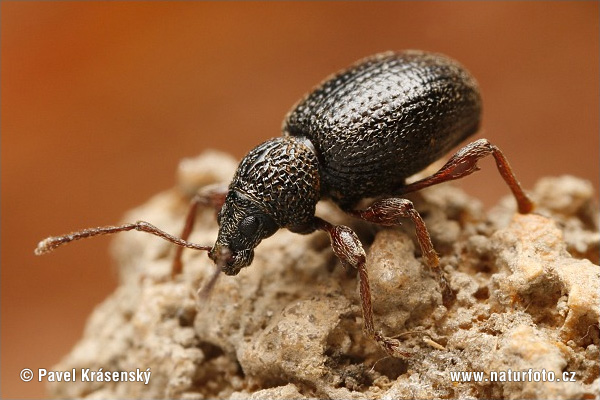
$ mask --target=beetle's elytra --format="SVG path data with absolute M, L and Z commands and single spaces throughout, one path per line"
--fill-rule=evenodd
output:
M 351 206 L 360 198 L 394 194 L 395 189 L 403 185 L 406 178 L 425 168 L 478 129 L 481 111 L 481 102 L 477 83 L 461 66 L 446 57 L 422 52 L 386 53 L 368 58 L 329 79 L 303 99 L 287 116 L 283 128 L 285 136 L 307 138 L 313 145 L 319 161 L 323 194 L 346 206 Z
M 194 197 L 180 238 L 170 235 L 144 221 L 116 226 L 93 228 L 43 240 L 34 252 L 42 254 L 73 240 L 134 229 L 151 233 L 179 245 L 173 264 L 173 273 L 177 274 L 182 268 L 180 258 L 184 247 L 208 251 L 209 256 L 224 273 L 234 275 L 252 262 L 255 246 L 281 228 L 304 234 L 323 229 L 330 235 L 333 250 L 342 262 L 359 270 L 361 302 L 366 333 L 392 356 L 409 356 L 398 340 L 386 337 L 374 329 L 370 290 L 363 248 L 355 233 L 345 225 L 336 226 L 315 215 L 316 203 L 322 199 L 330 199 L 352 216 L 383 225 L 397 225 L 402 218 L 410 218 L 415 225 L 418 241 L 424 260 L 435 272 L 446 299 L 451 298 L 452 292 L 439 267 L 439 262 L 423 220 L 410 202 L 400 195 L 443 182 L 463 177 L 475 171 L 480 158 L 493 154 L 501 175 L 513 193 L 521 213 L 531 212 L 533 205 L 518 183 L 501 151 L 483 138 L 462 148 L 434 175 L 410 184 L 404 180 L 436 160 L 480 128 L 481 100 L 476 80 L 459 64 L 443 55 L 417 51 L 383 53 L 366 58 L 327 79 L 295 105 L 283 121 L 283 135 L 260 144 L 243 158 L 230 185 L 219 189 L 204 189 Z M 201 246 L 187 241 L 193 226 L 198 205 L 214 206 L 218 211 L 219 234 L 214 246 Z M 366 197 L 380 198 L 366 209 L 356 209 L 357 202 Z M 205 287 L 210 288 L 216 280 L 216 273 Z

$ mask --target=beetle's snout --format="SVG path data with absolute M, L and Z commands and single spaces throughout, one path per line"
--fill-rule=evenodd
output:
M 229 247 L 225 245 L 215 244 L 208 254 L 209 256 L 222 271 L 227 275 L 237 275 L 241 269 L 249 265 L 252 261 L 254 255 L 252 250 L 245 250 L 237 252 L 232 251 Z
M 232 262 L 233 256 L 232 252 L 228 246 L 224 246 L 217 244 L 215 244 L 208 254 L 211 259 L 219 266 L 222 268 L 225 265 Z

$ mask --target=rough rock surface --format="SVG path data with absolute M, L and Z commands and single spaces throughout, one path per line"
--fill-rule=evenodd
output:
M 347 218 L 329 203 L 320 204 L 317 214 L 333 222 L 347 224 L 357 231 L 367 250 L 376 328 L 398 338 L 416 355 L 410 359 L 392 359 L 363 335 L 356 271 L 345 271 L 331 251 L 326 234 L 297 235 L 283 230 L 259 245 L 253 264 L 235 277 L 221 276 L 207 301 L 199 298 L 197 292 L 215 268 L 204 252 L 184 251 L 184 273 L 172 280 L 168 277 L 174 246 L 152 236 L 139 233 L 120 234 L 113 247 L 120 273 L 120 287 L 92 313 L 81 342 L 54 369 L 88 368 L 95 371 L 130 371 L 151 369 L 150 382 L 82 382 L 52 383 L 49 391 L 58 398 L 168 398 L 293 399 L 314 398 L 357 399 L 434 398 L 526 398 L 587 399 L 599 397 L 599 255 L 598 210 L 591 184 L 568 176 L 541 179 L 530 194 L 538 206 L 531 215 L 516 215 L 514 200 L 510 195 L 486 215 L 480 203 L 447 183 L 410 197 L 425 219 L 457 300 L 445 308 L 437 282 L 421 260 L 410 220 L 400 227 L 383 229 Z M 179 233 L 187 208 L 187 196 L 198 186 L 229 179 L 237 164 L 225 155 L 212 153 L 181 163 L 178 187 L 158 195 L 125 216 L 126 221 L 145 219 L 170 232 Z M 213 210 L 201 210 L 191 240 L 203 244 L 212 243 L 218 234 Z M 452 372 L 484 372 L 483 381 L 451 376 Z M 534 381 L 535 374 L 554 375 L 560 382 Z M 498 372 L 504 381 L 491 381 L 493 371 Z

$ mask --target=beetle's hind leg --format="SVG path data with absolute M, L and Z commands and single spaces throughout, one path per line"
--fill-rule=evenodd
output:
M 187 241 L 193 229 L 199 206 L 207 206 L 213 208 L 217 211 L 220 210 L 224 203 L 227 192 L 227 186 L 223 184 L 216 184 L 214 185 L 210 185 L 203 188 L 193 196 L 190 202 L 184 226 L 180 236 L 182 239 Z M 183 251 L 183 247 L 178 247 L 173 260 L 171 273 L 172 277 L 176 276 L 182 272 L 183 265 L 181 260 Z
M 402 194 L 415 191 L 440 183 L 461 178 L 470 174 L 479 169 L 477 165 L 478 160 L 491 154 L 494 158 L 498 169 L 501 175 L 511 190 L 517 202 L 519 212 L 523 214 L 529 213 L 533 210 L 534 204 L 524 192 L 514 174 L 507 160 L 499 148 L 492 144 L 486 139 L 479 139 L 459 149 L 441 169 L 433 175 L 413 183 L 398 188 L 397 193 Z

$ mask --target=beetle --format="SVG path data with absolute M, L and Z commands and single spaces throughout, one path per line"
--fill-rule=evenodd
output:
M 220 271 L 233 276 L 252 263 L 255 247 L 282 227 L 303 235 L 319 230 L 327 232 L 334 252 L 344 265 L 356 268 L 359 273 L 359 287 L 365 333 L 391 355 L 398 357 L 408 356 L 397 339 L 384 336 L 374 328 L 370 289 L 363 247 L 356 234 L 346 225 L 334 225 L 315 215 L 316 203 L 323 199 L 330 199 L 349 215 L 374 223 L 387 226 L 398 225 L 403 218 L 410 218 L 415 225 L 417 240 L 426 263 L 435 273 L 444 294 L 452 294 L 439 265 L 439 260 L 423 220 L 411 202 L 400 196 L 440 183 L 464 177 L 478 169 L 477 160 L 492 154 L 500 173 L 515 196 L 520 214 L 533 210 L 533 204 L 521 187 L 502 152 L 485 139 L 479 139 L 458 150 L 437 173 L 407 185 L 406 179 L 435 161 L 480 129 L 481 99 L 477 81 L 459 63 L 441 54 L 413 50 L 401 52 L 387 52 L 368 57 L 331 76 L 301 99 L 286 116 L 282 128 L 283 135 L 260 144 L 243 157 L 229 186 L 202 190 L 192 198 L 181 237 L 173 236 L 144 221 L 122 225 L 86 229 L 66 235 L 48 238 L 40 242 L 34 253 L 43 254 L 65 243 L 93 236 L 131 230 L 145 231 L 179 245 L 173 264 L 173 276 L 181 272 L 181 252 L 185 247 L 205 251 L 217 266 L 217 271 L 205 287 L 212 287 Z M 213 246 L 203 246 L 187 241 L 193 227 L 197 208 L 202 205 L 214 207 L 218 212 L 219 234 Z M 366 198 L 377 198 L 368 208 L 357 209 L 358 202 Z

